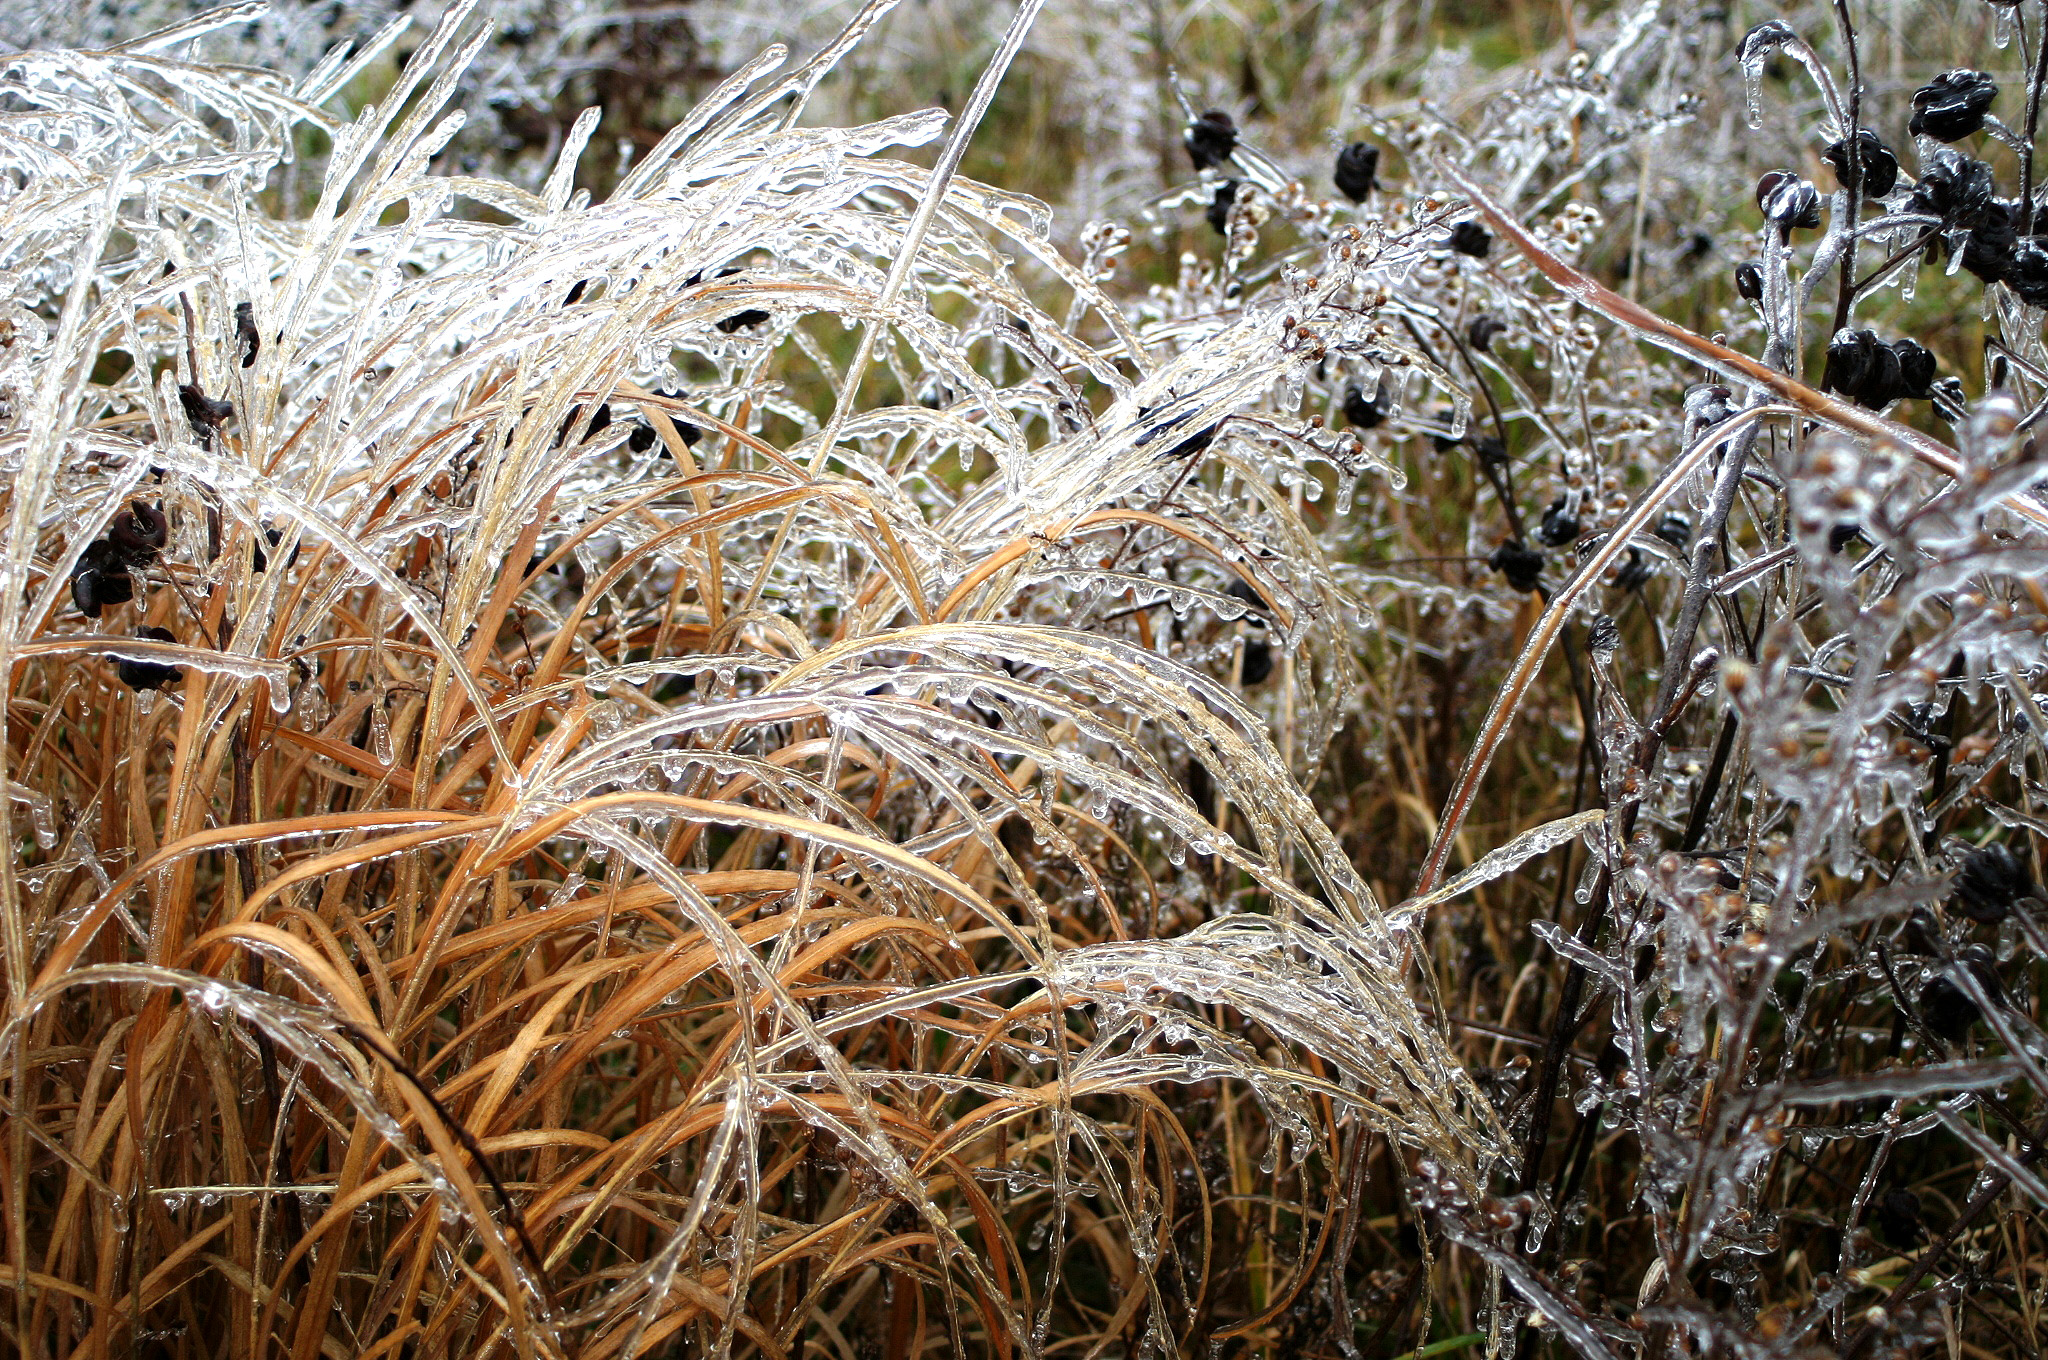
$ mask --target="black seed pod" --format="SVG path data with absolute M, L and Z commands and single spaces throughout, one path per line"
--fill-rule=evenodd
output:
M 1960 1042 L 1981 1016 L 1979 1008 L 1964 989 L 1948 975 L 1936 974 L 1923 984 L 1918 999 L 1923 1018 L 1930 1029 L 1951 1043 Z M 2003 989 L 1990 952 L 1981 946 L 1969 946 L 1958 951 L 1949 972 L 1966 969 L 1989 1000 L 1996 1004 L 2003 1001 Z
M 2048 307 L 2048 236 L 2031 235 L 2016 239 L 2002 280 L 2023 302 L 2036 307 Z
M 1451 231 L 1448 240 L 1449 248 L 1458 253 L 1477 259 L 1484 259 L 1489 255 L 1493 240 L 1491 233 L 1475 219 L 1458 223 Z
M 1822 387 L 1839 393 L 1874 411 L 1903 398 L 1926 399 L 1937 369 L 1933 356 L 1916 342 L 1904 337 L 1887 344 L 1878 340 L 1872 331 L 1844 329 L 1830 343 Z
M 1900 396 L 1913 399 L 1928 399 L 1938 371 L 1937 361 L 1930 352 L 1913 339 L 1902 337 L 1893 341 L 1890 347 L 1897 356 L 1900 367 Z
M 1890 193 L 1897 185 L 1898 166 L 1895 154 L 1870 129 L 1860 129 L 1855 139 L 1857 165 L 1852 169 L 1850 162 L 1850 143 L 1847 139 L 1830 144 L 1822 155 L 1833 168 L 1843 188 L 1858 190 L 1866 197 L 1880 198 Z
M 1532 592 L 1537 589 L 1545 559 L 1541 552 L 1512 539 L 1501 543 L 1488 558 L 1489 566 L 1501 573 L 1511 588 L 1519 592 Z
M 1503 467 L 1508 463 L 1509 457 L 1504 445 L 1499 438 L 1492 436 L 1478 436 L 1468 439 L 1474 457 L 1482 467 Z
M 1937 150 L 1923 170 L 1909 201 L 1910 211 L 1941 218 L 1947 226 L 1973 227 L 1981 223 L 1988 205 L 1995 200 L 1995 183 L 1990 165 L 1945 148 Z
M 1844 521 L 1831 526 L 1828 537 L 1828 548 L 1831 553 L 1841 553 L 1851 544 L 1863 538 L 1861 526 L 1854 522 Z
M 1196 456 L 1209 448 L 1222 428 L 1223 422 L 1219 421 L 1210 426 L 1187 437 L 1167 450 L 1163 456 L 1167 461 Z
M 1370 192 L 1377 188 L 1376 172 L 1380 158 L 1380 149 L 1368 143 L 1362 141 L 1349 144 L 1338 153 L 1333 177 L 1336 188 L 1355 203 L 1363 202 Z
M 1578 518 L 1570 512 L 1568 498 L 1561 496 L 1554 500 L 1544 513 L 1537 534 L 1539 541 L 1550 547 L 1561 547 L 1573 542 L 1579 535 L 1581 528 Z
M 1616 589 L 1627 590 L 1638 589 L 1649 581 L 1653 573 L 1651 565 L 1638 549 L 1630 547 L 1628 560 L 1617 569 L 1612 584 Z
M 1225 592 L 1229 596 L 1240 600 L 1257 610 L 1267 606 L 1255 587 L 1240 577 L 1230 583 Z M 1266 627 L 1265 618 L 1260 614 L 1249 610 L 1240 617 L 1245 626 L 1262 629 Z
M 1774 170 L 1763 175 L 1758 182 L 1756 193 L 1757 202 L 1767 220 L 1776 224 L 1786 233 L 1799 229 L 1817 229 L 1821 223 L 1820 198 L 1814 186 L 1790 170 Z
M 193 434 L 203 444 L 209 444 L 216 435 L 221 424 L 235 413 L 229 401 L 208 399 L 200 387 L 193 384 L 181 384 L 178 390 L 181 403 Z
M 252 567 L 255 572 L 265 572 L 268 566 L 268 555 L 263 544 L 267 544 L 272 551 L 279 545 L 283 537 L 282 531 L 276 528 L 270 528 L 263 532 L 261 543 L 252 545 Z M 288 568 L 295 564 L 299 558 L 302 544 L 295 544 L 284 564 Z
M 1618 622 L 1610 615 L 1603 613 L 1596 616 L 1590 627 L 1588 635 L 1588 648 L 1596 654 L 1610 656 L 1619 649 L 1621 638 Z
M 730 335 L 742 329 L 749 328 L 769 320 L 771 314 L 761 309 L 747 309 L 722 319 L 714 324 L 720 332 Z M 715 277 L 722 279 L 739 275 L 743 272 L 740 266 L 730 265 L 720 269 Z M 702 282 L 703 275 L 699 271 L 685 280 L 685 287 L 693 287 Z
M 245 369 L 253 366 L 260 351 L 261 342 L 253 317 L 253 307 L 250 302 L 244 301 L 237 304 L 235 310 L 237 344 L 240 352 L 240 366 Z
M 117 675 L 121 682 L 133 690 L 161 690 L 182 678 L 182 668 L 172 665 L 126 658 L 117 660 Z M 168 629 L 147 625 L 135 634 L 139 639 L 171 643 L 175 643 L 177 639 Z
M 1490 352 L 1495 339 L 1508 330 L 1507 324 L 1489 315 L 1481 315 L 1471 322 L 1467 331 L 1467 341 L 1475 349 L 1481 352 Z
M 1990 75 L 1983 71 L 1957 69 L 1939 75 L 1929 84 L 1916 91 L 1912 97 L 1914 112 L 1908 130 L 1915 135 L 1925 135 L 1942 142 L 1955 142 L 1980 130 L 1998 91 Z
M 1674 511 L 1663 513 L 1653 529 L 1655 536 L 1677 548 L 1684 549 L 1691 540 L 1692 526 L 1686 516 Z
M 1760 266 L 1755 261 L 1745 261 L 1735 268 L 1735 281 L 1738 295 L 1749 302 L 1761 302 L 1764 292 L 1764 281 Z
M 1366 429 L 1374 428 L 1383 423 L 1389 413 L 1390 402 L 1385 394 L 1376 388 L 1373 397 L 1368 400 L 1360 387 L 1353 384 L 1347 388 L 1343 405 L 1343 413 L 1348 423 L 1355 428 Z
M 1246 685 L 1258 684 L 1270 677 L 1274 664 L 1270 644 L 1260 639 L 1247 639 L 1244 644 L 1241 667 L 1241 682 Z
M 1227 234 L 1230 211 L 1236 200 L 1240 182 L 1234 180 L 1228 180 L 1218 186 L 1205 212 L 1207 223 L 1219 234 Z
M 109 527 L 106 541 L 112 548 L 123 566 L 142 565 L 154 560 L 168 541 L 168 522 L 164 512 L 139 500 L 132 500 L 126 510 L 115 513 Z
M 134 598 L 134 581 L 129 570 L 129 562 L 120 549 L 105 539 L 96 539 L 88 544 L 71 569 L 70 586 L 75 606 L 86 616 L 98 619 L 104 606 L 128 602 Z
M 1977 226 L 1971 229 L 1962 246 L 1962 267 L 1986 283 L 2001 281 L 2013 270 L 2018 235 L 2019 211 L 2017 204 L 1995 199 L 1986 204 Z
M 1237 142 L 1237 129 L 1233 118 L 1226 111 L 1211 109 L 1187 125 L 1183 135 L 1183 142 L 1197 171 L 1208 169 L 1226 160 L 1234 150 Z
M 1994 843 L 1970 852 L 1963 859 L 1953 884 L 1950 905 L 1974 921 L 1984 924 L 1994 924 L 2004 919 L 2019 900 L 2032 894 L 2034 886 L 2026 863 L 2005 843 Z
M 1732 393 L 1729 388 L 1718 384 L 1700 383 L 1688 388 L 1683 398 L 1682 407 L 1689 422 L 1699 430 L 1708 429 L 1731 418 L 1735 412 Z

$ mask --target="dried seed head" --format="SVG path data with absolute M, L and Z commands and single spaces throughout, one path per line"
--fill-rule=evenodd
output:
M 1475 349 L 1481 352 L 1490 352 L 1495 339 L 1508 330 L 1507 324 L 1492 316 L 1482 314 L 1471 322 L 1467 330 L 1467 341 Z
M 1548 546 L 1559 547 L 1570 543 L 1578 537 L 1581 531 L 1580 519 L 1569 510 L 1569 497 L 1559 495 L 1545 511 L 1537 535 L 1540 541 Z
M 2008 846 L 1999 841 L 1972 851 L 1963 858 L 1952 888 L 1950 905 L 1972 920 L 1984 924 L 1995 924 L 2006 917 L 2020 900 L 2031 895 L 2034 887 L 2027 864 Z
M 1230 211 L 1236 200 L 1240 181 L 1228 179 L 1217 188 L 1205 212 L 1207 223 L 1219 234 L 1227 234 Z
M 1998 91 L 1995 83 L 1986 71 L 1959 69 L 1945 72 L 1911 96 L 1914 112 L 1908 130 L 1915 135 L 1924 135 L 1942 142 L 1955 142 L 1980 130 Z
M 1448 239 L 1449 248 L 1455 252 L 1476 259 L 1484 259 L 1489 255 L 1493 240 L 1492 234 L 1476 220 L 1469 219 L 1459 223 L 1452 229 Z
M 1757 202 L 1767 220 L 1776 224 L 1786 233 L 1799 229 L 1817 229 L 1821 223 L 1820 199 L 1815 187 L 1790 170 L 1772 170 L 1759 179 L 1756 191 Z
M 1843 187 L 1857 191 L 1867 197 L 1880 198 L 1892 192 L 1898 180 L 1898 166 L 1895 154 L 1870 129 L 1860 129 L 1854 139 L 1852 164 L 1852 142 L 1846 139 L 1830 144 L 1823 153 Z
M 116 514 L 109 526 L 107 540 L 125 566 L 144 565 L 155 559 L 167 542 L 168 524 L 164 511 L 134 499 L 125 510 Z
M 1361 429 L 1375 428 L 1383 423 L 1389 413 L 1390 403 L 1385 393 L 1377 387 L 1372 398 L 1367 399 L 1360 386 L 1354 385 L 1347 388 L 1343 405 L 1344 416 L 1351 426 Z
M 1510 539 L 1497 546 L 1488 559 L 1489 566 L 1501 573 L 1511 588 L 1519 592 L 1534 592 L 1539 586 L 1544 557 L 1540 550 L 1533 549 L 1516 540 Z
M 1270 644 L 1260 639 L 1247 639 L 1244 644 L 1241 665 L 1240 677 L 1243 684 L 1248 686 L 1261 683 L 1271 675 L 1274 663 Z
M 1182 139 L 1197 171 L 1208 169 L 1221 163 L 1231 155 L 1237 143 L 1238 132 L 1233 118 L 1225 111 L 1213 109 L 1204 113 L 1187 125 Z
M 1363 141 L 1351 143 L 1338 153 L 1333 177 L 1336 188 L 1355 203 L 1361 203 L 1378 186 L 1376 176 L 1381 153 L 1379 148 Z
M 134 690 L 161 690 L 182 678 L 182 668 L 173 665 L 124 658 L 117 661 L 117 674 L 122 684 Z M 146 626 L 136 633 L 137 637 L 146 640 L 175 643 L 177 639 L 169 630 L 155 626 Z

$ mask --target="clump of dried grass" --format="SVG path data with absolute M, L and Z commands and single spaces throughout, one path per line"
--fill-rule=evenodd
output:
M 883 7 L 793 71 L 772 51 L 731 78 L 597 203 L 573 184 L 595 117 L 580 120 L 540 190 L 447 171 L 445 106 L 481 32 L 458 5 L 375 106 L 348 120 L 325 110 L 397 33 L 295 80 L 166 56 L 230 12 L 108 52 L 27 52 L 0 65 L 5 361 L 4 755 L 5 1198 L 9 1344 L 25 1354 L 549 1354 L 1042 1352 L 1055 1334 L 1157 1351 L 1269 1328 L 1357 1238 L 1366 1140 L 1382 1134 L 1476 1197 L 1508 1145 L 1486 1101 L 1408 997 L 1405 941 L 1303 791 L 1350 684 L 1332 576 L 1301 516 L 1305 467 L 1351 487 L 1364 448 L 1292 416 L 1290 395 L 1319 363 L 1415 360 L 1373 316 L 1371 272 L 1420 247 L 1399 232 L 1327 231 L 1315 258 L 1209 324 L 1145 328 L 1104 292 L 1113 240 L 1077 264 L 1051 246 L 1041 205 L 888 156 L 942 134 L 936 111 L 853 128 L 799 128 L 804 100 Z M 135 571 L 135 600 L 85 620 L 72 606 L 73 567 L 137 500 L 168 516 L 169 543 Z M 180 668 L 161 694 L 122 683 L 122 659 Z M 1278 666 L 1251 707 L 1254 646 Z

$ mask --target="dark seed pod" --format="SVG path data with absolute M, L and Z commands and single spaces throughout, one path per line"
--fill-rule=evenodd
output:
M 1526 593 L 1534 591 L 1538 588 L 1544 557 L 1540 550 L 1530 548 L 1516 540 L 1509 539 L 1498 545 L 1488 559 L 1488 566 L 1502 574 L 1508 585 L 1516 591 Z
M 1763 175 L 1758 182 L 1756 196 L 1759 207 L 1767 220 L 1777 225 L 1786 233 L 1799 229 L 1817 229 L 1821 223 L 1820 198 L 1814 186 L 1790 170 L 1774 170 Z
M 1933 354 L 1911 338 L 1901 337 L 1892 342 L 1890 347 L 1897 357 L 1900 365 L 1900 396 L 1913 399 L 1928 399 L 1932 394 L 1932 389 L 1939 368 Z
M 559 448 L 583 425 L 585 414 L 583 406 L 579 404 L 571 407 L 558 432 L 553 444 Z M 611 417 L 609 403 L 601 403 L 589 418 L 589 428 L 581 434 L 581 439 L 593 438 L 610 423 Z
M 1589 630 L 1588 647 L 1596 655 L 1611 656 L 1619 649 L 1621 638 L 1618 622 L 1610 615 L 1603 613 L 1596 616 Z
M 1509 460 L 1507 451 L 1501 440 L 1493 436 L 1478 436 L 1468 440 L 1475 459 L 1483 467 L 1505 467 Z
M 240 366 L 245 369 L 253 366 L 260 351 L 261 341 L 253 317 L 253 307 L 250 302 L 244 301 L 237 304 L 235 310 L 237 344 L 240 355 Z
M 134 580 L 126 570 L 115 566 L 85 566 L 74 572 L 69 582 L 75 606 L 87 617 L 99 619 L 105 606 L 129 602 L 134 596 Z
M 1946 148 L 1937 149 L 1924 168 L 1909 200 L 1909 211 L 1941 218 L 1945 226 L 1973 227 L 1981 224 L 1989 204 L 1995 201 L 1995 182 L 1990 165 Z
M 117 661 L 117 675 L 121 682 L 132 690 L 161 690 L 181 679 L 183 668 L 173 665 L 124 658 Z M 147 625 L 136 633 L 137 638 L 174 644 L 178 639 L 168 629 Z
M 1883 198 L 1897 186 L 1898 166 L 1895 154 L 1870 129 L 1860 129 L 1854 140 L 1856 163 L 1852 168 L 1850 157 L 1851 144 L 1847 139 L 1833 143 L 1824 150 L 1823 157 L 1833 168 L 1842 187 L 1857 191 L 1869 198 Z
M 1229 596 L 1240 600 L 1256 609 L 1264 609 L 1266 605 L 1256 588 L 1242 578 L 1237 578 L 1230 583 L 1225 592 Z M 1263 629 L 1267 626 L 1264 617 L 1260 614 L 1249 610 L 1239 617 L 1246 626 Z
M 252 544 L 252 567 L 255 572 L 263 572 L 267 570 L 269 558 L 264 546 L 266 543 L 272 551 L 279 545 L 283 537 L 282 531 L 276 528 L 271 528 L 264 531 L 260 543 Z M 302 544 L 295 544 L 284 564 L 287 569 L 296 563 L 299 558 Z
M 1908 128 L 1915 135 L 1925 135 L 1941 142 L 1955 142 L 1980 130 L 1998 89 L 1988 72 L 1958 68 L 1939 75 L 1931 83 L 1916 90 L 1912 98 L 1914 113 Z
M 771 319 L 771 313 L 760 309 L 747 309 L 716 322 L 716 328 L 721 332 L 729 335 L 761 324 Z
M 1978 1005 L 1948 973 L 1966 969 L 1986 997 L 1995 1004 L 2003 1002 L 2003 988 L 1989 951 L 1980 946 L 1970 946 L 1957 951 L 1955 964 L 1943 973 L 1929 978 L 1922 986 L 1918 1000 L 1923 1019 L 1931 1030 L 1951 1043 L 1959 1043 L 1982 1017 Z
M 1651 565 L 1638 549 L 1630 547 L 1628 559 L 1616 571 L 1613 581 L 1614 588 L 1624 590 L 1636 590 L 1650 581 L 1653 572 Z
M 167 543 L 168 521 L 163 511 L 140 500 L 132 500 L 126 509 L 115 514 L 109 526 L 106 540 L 123 566 L 143 565 L 155 559 Z
M 758 325 L 771 319 L 771 314 L 761 309 L 746 309 L 715 322 L 715 328 L 727 335 Z M 715 277 L 721 279 L 740 275 L 743 271 L 739 265 L 729 265 L 719 270 Z M 685 287 L 692 287 L 701 283 L 703 277 L 701 272 L 691 275 L 685 282 Z
M 1163 456 L 1166 461 L 1193 457 L 1207 450 L 1215 440 L 1223 425 L 1221 420 L 1210 426 L 1182 440 L 1167 450 Z
M 1978 224 L 1969 231 L 1962 248 L 1961 266 L 1987 284 L 2005 279 L 2013 268 L 2018 237 L 2019 211 L 2017 204 L 1995 199 L 1987 203 Z
M 1841 394 L 1874 411 L 1904 398 L 1925 399 L 1937 370 L 1933 356 L 1916 342 L 1903 337 L 1888 344 L 1878 340 L 1873 331 L 1844 329 L 1830 342 L 1822 387 Z
M 1972 920 L 1984 924 L 1994 924 L 2006 918 L 2020 900 L 2032 895 L 2034 887 L 2027 864 L 2003 842 L 1984 846 L 1965 855 L 1956 876 L 1949 901 L 1951 906 Z
M 1747 261 L 1738 265 L 1735 270 L 1735 281 L 1738 295 L 1745 300 L 1752 302 L 1761 302 L 1764 292 L 1764 282 L 1761 268 L 1756 262 Z
M 1370 193 L 1378 187 L 1376 175 L 1381 153 L 1379 148 L 1363 141 L 1351 143 L 1338 153 L 1333 177 L 1336 188 L 1355 203 L 1363 202 Z
M 2001 280 L 2024 302 L 2034 307 L 2048 307 L 2048 236 L 2032 235 L 2016 239 Z
M 1676 512 L 1667 512 L 1660 517 L 1653 529 L 1655 536 L 1677 548 L 1684 549 L 1690 541 L 1693 527 L 1685 515 Z
M 1225 161 L 1235 149 L 1238 134 L 1234 119 L 1226 111 L 1213 109 L 1204 113 L 1187 125 L 1182 139 L 1197 171 L 1208 169 Z
M 1864 390 L 1875 362 L 1874 355 L 1877 344 L 1874 333 L 1866 329 L 1851 329 L 1845 328 L 1832 339 L 1827 351 L 1822 383 L 1823 390 L 1837 392 L 1854 398 Z
M 1861 526 L 1854 522 L 1840 522 L 1831 527 L 1828 537 L 1828 548 L 1831 553 L 1841 553 L 1851 544 L 1864 538 Z
M 1274 665 L 1270 643 L 1259 639 L 1248 639 L 1244 642 L 1240 674 L 1241 682 L 1246 685 L 1253 685 L 1263 682 L 1271 675 Z
M 1372 429 L 1383 423 L 1389 413 L 1390 403 L 1385 393 L 1377 389 L 1369 401 L 1359 386 L 1353 385 L 1347 388 L 1343 405 L 1343 413 L 1348 423 L 1355 428 Z
M 1477 259 L 1484 259 L 1489 255 L 1493 240 L 1492 234 L 1476 220 L 1469 219 L 1459 223 L 1451 230 L 1448 240 L 1449 248 L 1458 253 Z
M 193 434 L 203 444 L 210 444 L 217 434 L 220 425 L 234 414 L 234 408 L 229 401 L 208 399 L 200 387 L 193 384 L 181 384 L 178 390 L 181 403 Z
M 1205 212 L 1206 221 L 1220 236 L 1228 233 L 1229 215 L 1237 197 L 1239 182 L 1235 180 L 1228 180 L 1218 186 Z
M 1689 427 L 1695 431 L 1708 429 L 1729 419 L 1736 413 L 1730 388 L 1717 384 L 1698 383 L 1688 388 L 1683 398 L 1682 405 Z
M 1579 535 L 1581 527 L 1578 517 L 1570 512 L 1568 498 L 1560 495 L 1544 512 L 1537 534 L 1539 541 L 1550 547 L 1561 547 L 1573 542 Z
M 1475 349 L 1481 352 L 1490 352 L 1495 339 L 1508 330 L 1507 324 L 1489 315 L 1481 315 L 1471 322 L 1467 331 L 1467 341 Z

